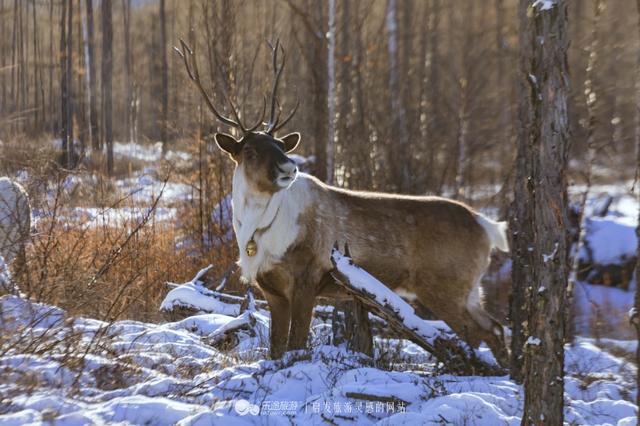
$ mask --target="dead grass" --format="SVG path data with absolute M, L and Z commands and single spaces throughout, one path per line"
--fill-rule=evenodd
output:
M 61 307 L 73 316 L 85 316 L 108 321 L 130 319 L 155 322 L 163 319 L 158 307 L 168 289 L 165 282 L 182 282 L 190 280 L 196 272 L 209 264 L 214 264 L 211 276 L 221 276 L 235 260 L 235 249 L 232 242 L 220 244 L 222 229 L 213 223 L 207 214 L 227 190 L 227 182 L 217 177 L 210 158 L 205 157 L 190 170 L 172 171 L 154 164 L 157 173 L 171 180 L 202 185 L 202 200 L 186 201 L 174 206 L 179 212 L 173 220 L 159 220 L 156 216 L 157 208 L 163 205 L 162 197 L 143 205 L 118 192 L 114 179 L 103 175 L 102 156 L 94 154 L 73 171 L 64 170 L 56 162 L 56 152 L 50 138 L 45 137 L 35 140 L 24 137 L 15 137 L 1 146 L 0 172 L 12 176 L 19 174 L 28 192 L 36 219 L 31 242 L 26 249 L 26 268 L 14 272 L 20 291 L 33 300 Z M 79 206 L 99 208 L 114 211 L 123 208 L 136 209 L 138 215 L 113 222 L 91 221 L 90 215 L 78 215 L 74 208 Z M 116 176 L 123 177 L 150 164 L 134 159 L 116 162 Z M 200 231 L 206 232 L 209 240 L 219 242 L 214 248 L 197 236 Z

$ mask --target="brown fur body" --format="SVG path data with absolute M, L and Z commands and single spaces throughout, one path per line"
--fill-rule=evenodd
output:
M 477 324 L 467 310 L 467 297 L 488 266 L 491 245 L 486 232 L 476 219 L 476 214 L 470 207 L 458 202 L 437 197 L 414 197 L 386 194 L 349 191 L 328 186 L 309 175 L 300 178 L 306 180 L 311 201 L 298 219 L 300 229 L 296 239 L 279 262 L 274 263 L 269 270 L 261 270 L 256 279 L 272 307 L 272 356 L 279 357 L 285 349 L 299 349 L 305 347 L 315 298 L 319 295 L 341 295 L 340 291 L 329 275 L 332 268 L 329 255 L 334 242 L 348 242 L 354 261 L 392 289 L 401 289 L 415 294 L 418 300 L 475 348 L 484 339 L 498 357 L 506 357 L 504 343 L 501 337 Z

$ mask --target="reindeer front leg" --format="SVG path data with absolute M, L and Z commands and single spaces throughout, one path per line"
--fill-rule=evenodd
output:
M 271 314 L 270 341 L 270 355 L 272 359 L 277 359 L 282 357 L 286 349 L 289 331 L 290 319 L 290 305 L 288 300 L 284 297 L 275 293 L 269 292 L 268 290 L 262 289 L 269 306 Z
M 288 350 L 294 350 L 305 349 L 309 333 L 312 316 L 316 295 L 316 288 L 308 285 L 296 285 L 294 290 L 293 299 L 291 305 L 291 326 L 289 335 Z

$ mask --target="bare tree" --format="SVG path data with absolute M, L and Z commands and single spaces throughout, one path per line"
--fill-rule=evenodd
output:
M 316 158 L 315 175 L 323 181 L 327 181 L 327 144 L 328 102 L 326 98 L 328 91 L 327 71 L 328 53 L 328 48 L 325 36 L 327 32 L 324 8 L 324 2 L 305 0 L 302 7 L 294 0 L 286 0 L 294 17 L 297 17 L 304 27 L 304 40 L 297 39 L 297 31 L 293 32 L 309 71 L 307 83 L 312 94 L 311 99 L 307 106 L 312 112 L 309 117 L 309 128 L 314 140 L 314 153 Z
M 580 260 L 580 254 L 585 244 L 586 234 L 586 212 L 587 202 L 592 185 L 592 172 L 596 157 L 596 148 L 595 143 L 597 92 L 595 82 L 595 70 L 598 56 L 599 30 L 601 23 L 601 16 L 604 9 L 604 0 L 594 0 L 594 18 L 591 33 L 591 39 L 589 47 L 589 58 L 587 63 L 586 76 L 584 83 L 584 91 L 587 114 L 586 126 L 587 130 L 587 138 L 586 142 L 587 148 L 585 163 L 582 169 L 586 187 L 579 201 L 578 214 L 578 239 L 572 254 L 567 292 L 566 331 L 566 341 L 572 341 L 574 337 L 573 304 L 574 287 L 577 283 Z
M 60 25 L 61 33 L 60 46 L 61 70 L 61 78 L 60 82 L 61 90 L 61 128 L 62 144 L 65 166 L 71 168 L 73 165 L 73 143 L 74 139 L 73 132 L 73 98 L 72 94 L 73 52 L 73 1 L 62 3 L 62 11 Z
M 0 71 L 0 114 L 4 115 L 6 113 L 7 97 L 6 76 L 5 72 L 6 62 L 6 46 L 5 42 L 6 38 L 5 29 L 5 15 L 6 11 L 5 6 L 5 0 L 0 0 Z
M 529 85 L 526 99 L 529 119 L 520 124 L 527 127 L 521 133 L 519 144 L 530 145 L 532 165 L 531 179 L 527 184 L 526 202 L 532 213 L 533 234 L 527 236 L 528 248 L 531 252 L 531 286 L 527 291 L 527 318 L 524 374 L 525 402 L 522 425 L 562 424 L 564 400 L 564 317 L 567 281 L 566 184 L 566 169 L 569 139 L 567 100 L 569 83 L 567 61 L 568 38 L 567 33 L 567 6 L 564 0 L 545 2 L 521 0 L 521 57 L 524 67 L 522 77 Z
M 125 74 L 124 121 L 124 130 L 125 140 L 128 142 L 133 140 L 132 129 L 133 88 L 133 58 L 131 46 L 131 0 L 122 0 L 123 12 L 124 40 L 124 70 Z
M 427 189 L 434 191 L 441 192 L 436 183 L 436 173 L 434 169 L 436 164 L 436 157 L 438 146 L 437 136 L 440 123 L 440 108 L 436 107 L 439 98 L 440 78 L 438 59 L 438 52 L 439 40 L 438 33 L 440 21 L 440 0 L 431 0 L 429 10 L 429 16 L 428 20 L 429 32 L 427 52 L 427 59 L 428 69 L 427 71 L 429 84 L 427 92 L 427 122 L 426 131 L 429 139 L 427 166 L 429 170 L 427 172 Z
M 406 110 L 402 94 L 403 92 L 400 83 L 400 69 L 398 61 L 398 45 L 397 8 L 395 0 L 388 0 L 386 14 L 386 24 L 388 39 L 389 71 L 389 89 L 391 101 L 391 113 L 393 117 L 393 126 L 394 132 L 390 137 L 395 140 L 389 143 L 390 151 L 390 165 L 393 169 L 393 179 L 396 189 L 401 192 L 408 190 L 411 173 L 409 166 L 408 155 L 409 151 L 408 149 L 409 139 Z
M 42 68 L 39 63 L 39 61 L 34 61 L 33 67 L 34 69 L 34 81 L 33 102 L 34 118 L 32 131 L 39 132 L 42 127 L 42 122 L 45 115 L 44 106 L 44 93 L 42 77 Z M 36 58 L 41 57 L 38 28 L 38 21 L 36 17 L 36 10 L 37 6 L 35 0 L 32 0 L 32 7 L 33 42 L 32 53 Z
M 328 88 L 327 96 L 328 108 L 327 157 L 327 175 L 326 182 L 333 185 L 334 177 L 335 143 L 336 133 L 336 39 L 336 9 L 335 0 L 329 0 L 328 23 L 328 30 L 327 34 L 328 40 L 328 57 L 327 64 L 328 70 L 327 74 Z
M 511 290 L 509 316 L 512 330 L 510 375 L 515 381 L 522 382 L 524 356 L 523 349 L 526 338 L 526 303 L 530 290 L 533 286 L 533 252 L 531 244 L 534 234 L 532 212 L 530 206 L 533 201 L 533 172 L 534 154 L 532 145 L 528 143 L 529 135 L 532 124 L 532 112 L 529 98 L 530 84 L 527 78 L 532 54 L 530 50 L 532 34 L 526 28 L 528 3 L 521 0 L 519 10 L 520 29 L 519 36 L 520 54 L 519 59 L 520 77 L 518 81 L 519 102 L 518 107 L 519 122 L 516 164 L 516 178 L 514 184 L 514 196 L 510 220 L 512 235 L 511 243 L 512 265 Z
M 98 132 L 97 91 L 97 80 L 95 60 L 95 46 L 94 27 L 93 0 L 86 0 L 86 5 L 85 9 L 86 13 L 87 39 L 87 71 L 89 83 L 89 108 L 90 136 L 93 149 L 99 150 L 101 146 L 100 139 Z
M 111 0 L 103 0 L 102 5 L 102 41 L 102 96 L 103 136 L 103 144 L 106 145 L 107 153 L 107 172 L 110 176 L 113 172 L 114 163 L 113 152 L 112 105 L 112 86 L 113 64 L 112 42 L 113 38 L 112 11 L 112 4 Z
M 161 137 L 163 152 L 166 152 L 168 140 L 168 95 L 168 66 L 166 48 L 167 44 L 166 23 L 166 9 L 165 0 L 160 0 L 160 48 L 161 70 L 161 101 L 162 105 L 161 120 Z
M 49 5 L 49 62 L 50 60 L 49 69 L 49 74 L 48 78 L 49 88 L 48 90 L 49 94 L 49 108 L 50 132 L 54 134 L 57 133 L 55 114 L 55 104 L 58 102 L 54 102 L 55 97 L 53 85 L 54 81 L 53 64 L 55 62 L 54 55 L 55 55 L 53 31 L 54 25 L 53 15 L 54 5 L 54 0 L 50 0 Z

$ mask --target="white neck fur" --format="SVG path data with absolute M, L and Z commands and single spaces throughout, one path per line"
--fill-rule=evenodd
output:
M 244 165 L 240 164 L 235 170 L 233 178 L 232 204 L 233 208 L 233 224 L 240 255 L 239 262 L 243 277 L 254 282 L 259 272 L 268 271 L 273 264 L 281 260 L 289 247 L 297 238 L 300 228 L 297 217 L 307 208 L 309 201 L 307 177 L 303 174 L 299 174 L 298 178 L 287 188 L 281 190 L 270 196 L 253 191 L 248 184 L 245 174 Z M 251 257 L 246 254 L 246 247 L 253 235 L 257 246 L 257 252 L 255 256 Z M 266 228 L 264 232 L 254 235 L 256 229 Z

